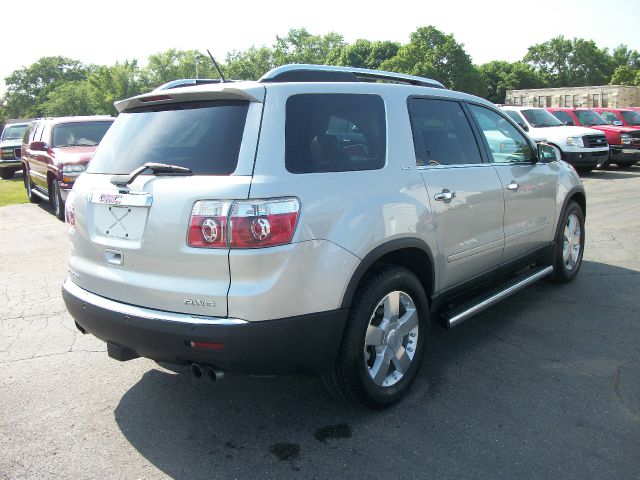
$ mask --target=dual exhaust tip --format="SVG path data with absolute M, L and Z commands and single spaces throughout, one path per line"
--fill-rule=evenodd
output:
M 201 365 L 194 362 L 191 366 L 191 371 L 194 377 L 199 379 L 206 376 L 211 380 L 215 382 L 223 379 L 225 375 L 224 371 L 211 366 Z

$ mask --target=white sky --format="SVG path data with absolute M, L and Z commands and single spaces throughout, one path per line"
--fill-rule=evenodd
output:
M 272 44 L 276 35 L 284 36 L 289 29 L 305 27 L 312 34 L 323 34 L 332 31 L 342 34 L 349 43 L 359 38 L 408 42 L 410 33 L 420 26 L 433 25 L 462 43 L 476 65 L 495 60 L 515 61 L 522 58 L 530 45 L 546 41 L 558 35 L 594 40 L 598 46 L 612 49 L 621 43 L 640 51 L 640 2 L 636 0 L 535 0 L 531 1 L 479 0 L 398 1 L 326 0 L 307 2 L 302 0 L 220 1 L 188 0 L 184 1 L 116 0 L 101 2 L 86 0 L 31 0 L 17 5 L 13 14 L 7 4 L 3 9 L 2 37 L 5 41 L 0 56 L 0 81 L 16 69 L 29 65 L 42 56 L 62 55 L 88 63 L 111 65 L 117 61 L 136 58 L 143 66 L 148 55 L 171 48 L 204 50 L 208 47 L 217 59 L 223 60 L 227 51 Z M 4 92 L 4 84 L 0 82 L 0 92 Z

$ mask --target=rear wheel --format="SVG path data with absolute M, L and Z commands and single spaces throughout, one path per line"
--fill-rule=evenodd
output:
M 39 203 L 40 199 L 41 198 L 34 194 L 33 189 L 28 171 L 27 169 L 24 169 L 24 182 L 28 199 L 30 203 Z
M 581 174 L 586 174 L 592 171 L 594 167 L 587 167 L 582 166 L 578 167 L 575 167 L 576 171 Z
M 574 279 L 580 268 L 583 256 L 585 238 L 584 221 L 584 215 L 582 209 L 577 202 L 571 201 L 564 213 L 556 240 L 556 255 L 554 268 L 555 274 L 555 280 L 558 282 L 568 282 Z
M 14 177 L 15 171 L 10 169 L 0 169 L 0 178 L 5 179 L 9 179 Z
M 52 204 L 53 214 L 60 220 L 64 220 L 64 204 L 61 198 L 60 191 L 59 183 L 56 179 L 52 179 L 50 183 L 50 189 L 49 187 L 51 206 Z
M 400 400 L 414 380 L 423 356 L 429 329 L 429 315 L 427 298 L 420 282 L 412 273 L 402 267 L 387 267 L 375 274 L 358 290 L 351 309 L 336 367 L 332 372 L 323 378 L 325 386 L 332 395 L 346 398 L 372 408 L 383 408 Z
M 635 161 L 620 161 L 616 162 L 616 165 L 620 168 L 629 168 L 633 166 L 633 165 L 637 163 L 637 161 L 633 160 Z

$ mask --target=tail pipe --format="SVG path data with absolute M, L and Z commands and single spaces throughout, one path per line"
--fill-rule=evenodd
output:
M 201 365 L 197 363 L 193 363 L 191 366 L 191 371 L 194 377 L 199 379 L 205 376 L 214 382 L 219 381 L 223 379 L 225 375 L 224 371 L 211 366 Z

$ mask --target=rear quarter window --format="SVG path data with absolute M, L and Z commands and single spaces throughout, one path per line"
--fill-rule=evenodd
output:
M 337 172 L 380 169 L 385 165 L 386 137 L 385 106 L 382 98 L 376 95 L 356 94 L 300 94 L 289 97 L 286 107 L 285 146 L 285 165 L 289 172 L 298 174 L 322 172 Z
M 228 175 L 236 171 L 249 103 L 245 101 L 198 101 L 140 107 L 121 113 L 102 140 L 98 149 L 87 170 L 88 173 L 114 174 L 128 174 L 148 162 L 168 164 L 189 168 L 195 175 Z

